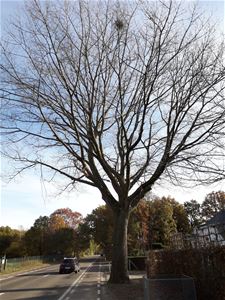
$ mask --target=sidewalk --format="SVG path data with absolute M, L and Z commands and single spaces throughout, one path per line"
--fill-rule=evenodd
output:
M 102 298 L 104 300 L 142 300 L 144 299 L 143 278 L 146 272 L 144 271 L 130 271 L 129 273 L 130 279 L 130 283 L 128 284 L 108 284 L 107 282 L 109 278 L 109 273 L 104 273 L 104 277 L 102 280 L 101 290 Z

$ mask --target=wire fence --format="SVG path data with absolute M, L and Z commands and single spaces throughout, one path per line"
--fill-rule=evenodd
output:
M 50 263 L 58 263 L 61 259 L 63 257 L 59 256 L 54 256 L 29 256 L 17 258 L 12 258 L 2 257 L 0 261 L 0 272 L 6 271 L 11 272 L 12 272 L 26 268 L 32 266 Z

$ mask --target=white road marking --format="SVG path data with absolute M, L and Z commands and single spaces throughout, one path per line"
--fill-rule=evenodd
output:
M 101 292 L 101 263 L 99 266 L 98 279 L 97 288 L 97 292 L 98 296 L 99 296 L 100 296 Z M 102 300 L 99 298 L 101 297 L 97 297 L 97 300 Z
M 0 296 L 4 294 L 5 293 L 0 293 Z
M 94 262 L 92 262 L 80 276 L 74 281 L 71 285 L 63 294 L 60 298 L 57 299 L 60 300 L 65 300 L 63 299 L 67 300 L 67 298 L 65 298 L 69 292 L 73 289 L 84 276 L 86 272 L 90 269 Z
M 48 274 L 47 274 L 42 277 L 44 278 L 49 276 L 49 274 Z

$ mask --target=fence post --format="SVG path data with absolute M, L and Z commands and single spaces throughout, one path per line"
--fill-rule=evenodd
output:
M 6 268 L 7 259 L 6 258 L 6 253 L 3 258 L 3 270 L 7 269 Z

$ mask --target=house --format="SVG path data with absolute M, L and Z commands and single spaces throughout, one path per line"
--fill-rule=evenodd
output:
M 215 245 L 225 245 L 225 210 L 221 210 L 221 211 L 217 213 L 209 220 L 204 224 L 194 229 L 194 233 L 195 241 L 197 242 L 198 246 L 203 246 L 208 245 L 212 243 Z

